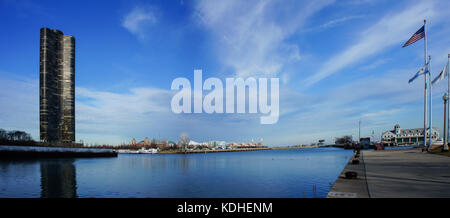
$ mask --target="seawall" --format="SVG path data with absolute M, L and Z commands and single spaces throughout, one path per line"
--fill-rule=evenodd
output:
M 75 157 L 117 157 L 117 153 L 111 149 L 82 148 L 53 147 L 26 146 L 2 145 L 0 145 L 0 158 L 52 158 Z

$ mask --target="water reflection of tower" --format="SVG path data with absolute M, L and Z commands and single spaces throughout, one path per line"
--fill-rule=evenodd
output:
M 73 198 L 77 197 L 76 186 L 76 169 L 73 163 L 73 160 L 69 160 L 45 160 L 41 161 L 40 170 L 41 168 L 41 198 Z

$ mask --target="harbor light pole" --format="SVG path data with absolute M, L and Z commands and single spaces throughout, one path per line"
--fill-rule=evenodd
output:
M 360 128 L 361 120 L 359 120 L 359 127 L 358 138 L 359 136 L 358 141 L 360 144 Z
M 443 96 L 444 106 L 444 135 L 443 146 L 442 151 L 444 152 L 448 152 L 448 140 L 447 127 L 448 129 L 447 120 L 447 102 L 449 98 L 448 94 L 446 92 Z

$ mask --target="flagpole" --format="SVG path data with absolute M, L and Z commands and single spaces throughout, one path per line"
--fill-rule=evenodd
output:
M 447 75 L 448 84 L 448 88 L 447 93 L 449 97 L 450 95 L 450 73 L 449 68 L 450 58 L 450 54 L 448 54 L 448 61 L 447 65 L 446 72 L 443 72 L 446 77 Z M 450 123 L 450 118 L 448 116 L 450 116 L 450 112 L 449 108 L 450 106 L 450 102 L 448 108 L 447 106 L 447 130 L 444 130 L 446 135 L 445 135 L 447 139 L 448 142 L 448 138 L 449 134 L 448 129 L 450 129 L 448 126 Z
M 425 73 L 424 78 L 424 136 L 423 143 L 424 149 L 426 146 L 426 132 L 427 116 L 427 83 L 426 85 L 427 79 L 427 73 Z
M 423 145 L 425 149 L 426 147 L 426 134 L 427 130 L 426 126 L 427 120 L 427 83 L 426 85 L 427 79 L 427 75 L 425 72 L 424 79 L 424 136 Z M 427 39 L 426 41 L 427 36 L 426 31 L 426 20 L 424 20 L 424 52 L 425 62 L 425 66 L 426 68 L 427 60 Z
M 432 79 L 431 70 L 431 57 L 429 56 L 428 66 L 429 68 L 429 79 L 430 77 L 429 84 L 429 144 L 427 150 L 427 151 L 431 148 L 432 142 L 432 90 L 431 77 Z

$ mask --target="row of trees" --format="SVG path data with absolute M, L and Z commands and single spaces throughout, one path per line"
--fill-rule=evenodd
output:
M 353 141 L 352 136 L 346 135 L 348 136 L 339 137 L 341 138 L 337 138 L 336 137 L 335 144 L 352 144 Z
M 33 140 L 30 134 L 23 131 L 15 130 L 11 131 L 7 131 L 3 129 L 0 129 L 0 140 L 3 141 L 33 141 Z
M 143 147 L 147 149 L 152 148 L 158 148 L 162 150 L 185 150 L 189 148 L 194 148 L 194 145 L 189 145 L 190 139 L 187 133 L 182 133 L 178 139 L 178 143 L 171 146 L 169 144 L 167 141 L 158 141 L 154 139 L 150 142 L 147 141 L 143 144 L 123 144 L 118 146 L 106 145 L 98 145 L 90 146 L 88 147 L 104 148 L 127 149 L 139 149 Z M 29 142 L 25 144 L 27 145 L 30 143 L 35 143 L 30 134 L 26 132 L 17 130 L 9 131 L 3 130 L 5 129 L 0 129 L 0 143 L 5 144 L 5 143 L 10 144 Z M 72 147 L 83 147 L 83 145 L 75 143 L 74 145 L 65 144 L 65 146 Z M 48 143 L 38 143 L 44 146 Z
M 170 145 L 168 141 L 158 141 L 155 139 L 150 140 L 149 142 L 147 138 L 143 142 L 137 143 L 133 138 L 133 142 L 130 144 L 122 144 L 117 146 L 109 145 L 98 145 L 90 146 L 88 147 L 99 148 L 122 149 L 126 149 L 137 150 L 143 148 L 147 149 L 152 148 L 157 148 L 161 150 L 181 150 L 185 151 L 185 150 L 194 148 L 196 146 L 192 145 L 189 145 L 190 139 L 190 138 L 187 133 L 183 133 L 178 137 L 178 142 Z
M 143 148 L 147 149 L 152 148 L 156 148 L 162 150 L 162 151 L 167 150 L 178 150 L 185 151 L 189 149 L 210 149 L 214 146 L 210 145 L 195 145 L 189 144 L 191 140 L 187 133 L 182 133 L 178 138 L 178 142 L 169 144 L 169 141 L 161 141 L 154 139 L 150 141 L 146 139 L 142 142 L 137 143 L 133 138 L 132 144 L 110 145 L 105 144 L 103 145 L 88 145 L 85 147 L 97 148 L 120 149 L 124 149 L 137 150 Z

